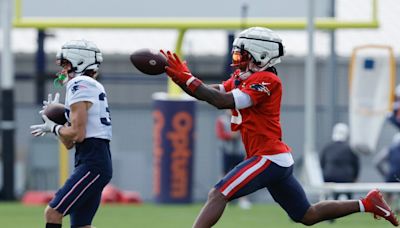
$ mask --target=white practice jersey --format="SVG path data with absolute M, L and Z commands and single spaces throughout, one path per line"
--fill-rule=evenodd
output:
M 107 139 L 111 140 L 112 134 L 112 130 L 110 114 L 105 89 L 99 82 L 92 78 L 87 76 L 77 76 L 71 80 L 67 83 L 66 90 L 65 106 L 67 110 L 66 111 L 68 122 L 70 122 L 69 114 L 71 109 L 71 105 L 78 102 L 85 101 L 92 103 L 91 107 L 88 110 L 88 116 L 86 128 L 86 134 L 85 138 L 96 138 Z

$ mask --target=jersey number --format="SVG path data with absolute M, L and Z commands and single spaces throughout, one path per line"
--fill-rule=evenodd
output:
M 101 93 L 99 96 L 100 104 L 100 119 L 101 123 L 107 126 L 110 126 L 111 124 L 111 120 L 110 111 L 107 105 L 107 100 L 106 95 L 105 93 Z

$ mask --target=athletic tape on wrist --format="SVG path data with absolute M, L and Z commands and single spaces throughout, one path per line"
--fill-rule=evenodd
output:
M 193 76 L 187 80 L 186 83 L 187 87 L 191 92 L 195 92 L 195 91 L 202 83 L 203 82 L 199 79 Z
M 59 136 L 59 131 L 62 126 L 63 125 L 55 125 L 53 128 L 53 133 L 57 136 Z
M 187 85 L 185 86 L 189 86 L 195 79 L 196 81 L 196 77 L 193 76 L 191 77 L 187 80 L 185 84 Z

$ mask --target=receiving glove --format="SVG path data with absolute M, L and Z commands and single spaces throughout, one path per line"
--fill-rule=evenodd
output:
M 38 114 L 43 114 L 44 110 L 46 109 L 49 104 L 56 104 L 61 102 L 59 102 L 60 94 L 58 93 L 56 93 L 53 100 L 52 95 L 50 92 L 48 95 L 48 100 L 44 100 L 43 103 L 42 110 L 38 112 L 40 113 Z
M 202 83 L 202 81 L 197 78 L 191 74 L 191 73 L 187 66 L 186 61 L 182 62 L 178 55 L 176 53 L 172 53 L 169 51 L 166 53 L 162 50 L 159 51 L 167 58 L 167 62 L 168 64 L 165 69 L 168 76 L 176 83 L 181 86 L 185 86 L 190 90 L 188 91 L 194 92 Z
M 59 136 L 59 129 L 63 126 L 57 124 L 51 120 L 45 115 L 42 115 L 42 118 L 44 122 L 43 124 L 35 125 L 31 125 L 30 128 L 32 130 L 31 133 L 33 135 L 36 137 L 40 136 L 44 136 L 46 133 L 51 132 L 52 132 L 58 136 Z

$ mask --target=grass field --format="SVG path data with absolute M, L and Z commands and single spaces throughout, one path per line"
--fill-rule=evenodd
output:
M 142 205 L 102 205 L 93 223 L 98 228 L 131 228 L 135 227 L 144 228 L 183 228 L 190 227 L 201 207 L 201 204 L 185 205 L 166 205 L 144 204 Z M 272 204 L 255 205 L 251 210 L 243 210 L 234 205 L 229 205 L 220 221 L 215 227 L 218 228 L 256 228 L 260 227 L 283 228 L 305 227 L 305 226 L 291 222 L 284 212 L 277 206 Z M 44 227 L 43 216 L 44 206 L 27 206 L 17 203 L 0 203 L 0 228 L 39 228 Z M 384 220 L 375 221 L 370 214 L 355 214 L 348 217 L 340 219 L 333 223 L 324 222 L 313 226 L 319 228 L 378 228 L 393 227 L 389 223 Z M 69 218 L 64 220 L 64 227 L 69 227 Z

